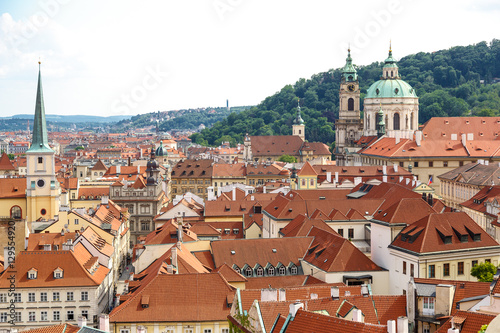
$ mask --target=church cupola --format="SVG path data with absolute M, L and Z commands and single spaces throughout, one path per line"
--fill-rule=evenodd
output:
M 385 60 L 383 70 L 383 74 L 382 79 L 399 79 L 398 68 L 396 61 L 393 57 L 392 54 L 392 47 L 390 44 L 389 54 L 387 59 Z
M 345 82 L 352 82 L 357 81 L 358 77 L 357 76 L 357 72 L 353 65 L 352 60 L 350 53 L 350 49 L 348 49 L 348 55 L 346 59 L 346 63 L 343 69 L 342 70 L 342 81 Z

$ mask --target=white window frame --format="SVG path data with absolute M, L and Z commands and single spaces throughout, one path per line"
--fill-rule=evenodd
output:
M 41 311 L 40 316 L 41 316 L 40 320 L 43 321 L 48 321 L 48 312 L 46 311 Z
M 29 311 L 28 314 L 28 320 L 29 322 L 33 322 L 36 321 L 36 312 L 34 311 Z
M 88 291 L 81 291 L 81 300 L 83 301 L 87 301 L 89 300 L 89 296 Z
M 29 292 L 28 295 L 28 302 L 35 302 L 36 300 L 36 294 L 33 292 Z
M 54 311 L 53 314 L 53 321 L 60 321 L 60 311 Z
M 435 314 L 435 298 L 433 297 L 424 297 L 423 300 L 423 305 L 422 314 L 427 316 L 431 316 Z
M 40 295 L 40 301 L 42 302 L 46 302 L 48 301 L 48 297 L 47 292 L 41 292 Z

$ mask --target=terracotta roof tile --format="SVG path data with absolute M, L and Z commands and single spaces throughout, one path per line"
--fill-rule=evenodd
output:
M 432 213 L 415 222 L 404 228 L 391 244 L 390 247 L 403 249 L 411 251 L 415 253 L 423 253 L 456 250 L 465 250 L 484 247 L 500 247 L 500 245 L 476 223 L 464 212 L 455 212 L 453 213 Z M 457 235 L 457 232 L 468 240 L 465 242 L 461 241 Z M 472 239 L 473 235 L 479 235 L 480 240 L 476 240 Z M 449 237 L 449 243 L 446 241 L 447 237 Z
M 448 329 L 452 328 L 452 322 L 461 322 L 460 329 L 460 333 L 476 333 L 480 331 L 482 326 L 490 323 L 490 322 L 497 316 L 478 312 L 456 311 L 458 312 L 450 318 L 435 331 L 437 333 L 444 333 L 448 332 Z
M 336 233 L 330 233 L 315 227 L 313 227 L 308 235 L 314 237 L 314 240 L 311 244 L 308 251 L 304 256 L 303 260 L 326 272 L 378 271 L 383 270 L 373 262 L 349 241 Z
M 126 301 L 114 309 L 110 314 L 110 322 L 114 323 L 131 322 L 190 322 L 221 321 L 225 320 L 230 311 L 227 301 L 228 295 L 234 295 L 235 291 L 218 272 L 210 274 L 193 274 L 157 275 L 142 288 L 135 293 Z M 149 306 L 145 308 L 140 305 L 142 295 L 149 295 Z
M 257 263 L 265 267 L 269 263 L 275 267 L 280 263 L 286 266 L 291 262 L 300 267 L 299 259 L 303 257 L 312 240 L 310 237 L 300 237 L 296 238 L 260 239 L 224 240 L 210 242 L 215 265 L 218 267 L 225 263 L 232 267 L 235 265 L 242 269 L 246 263 L 253 268 Z

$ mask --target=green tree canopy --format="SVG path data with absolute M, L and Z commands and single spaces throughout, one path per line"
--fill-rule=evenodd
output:
M 471 270 L 471 275 L 477 278 L 479 282 L 491 282 L 493 281 L 493 277 L 497 270 L 497 268 L 492 264 L 488 262 L 483 262 L 485 263 L 478 264 L 474 266 Z
M 278 161 L 289 163 L 296 163 L 297 161 L 296 157 L 290 155 L 284 154 L 285 155 L 281 155 L 278 159 Z

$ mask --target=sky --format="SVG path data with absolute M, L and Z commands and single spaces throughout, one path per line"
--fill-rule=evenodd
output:
M 0 117 L 34 113 L 39 59 L 41 67 L 46 113 L 63 115 L 78 114 L 107 116 L 143 114 L 149 112 L 205 107 L 230 106 L 255 105 L 287 85 L 315 74 L 344 66 L 349 44 L 355 65 L 365 65 L 386 59 L 390 42 L 396 59 L 422 51 L 428 52 L 500 38 L 500 0 L 430 1 L 426 0 L 348 1 L 316 0 L 135 0 L 0 0 Z

